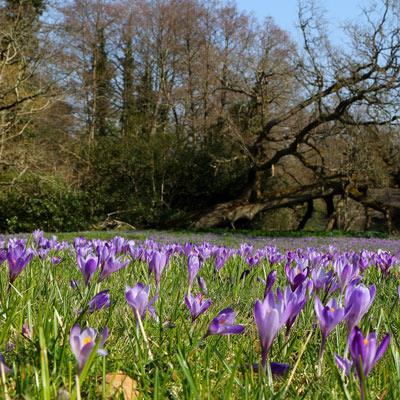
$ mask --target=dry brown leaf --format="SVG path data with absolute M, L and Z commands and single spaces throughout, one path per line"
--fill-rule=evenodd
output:
M 136 381 L 131 378 L 127 375 L 120 372 L 106 374 L 107 394 L 111 399 L 114 396 L 119 393 L 123 393 L 124 400 L 130 400 L 137 399 L 140 393 L 136 389 L 137 385 Z

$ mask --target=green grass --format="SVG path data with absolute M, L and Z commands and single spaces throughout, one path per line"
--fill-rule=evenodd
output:
M 157 236 L 164 232 L 164 236 L 169 236 L 180 241 L 185 241 L 191 238 L 203 237 L 209 234 L 220 238 L 226 245 L 237 243 L 237 237 L 247 236 L 249 238 L 307 238 L 311 237 L 320 238 L 339 238 L 343 237 L 362 238 L 399 239 L 399 234 L 390 234 L 383 232 L 372 231 L 358 232 L 351 231 L 347 232 L 337 230 L 327 231 L 272 231 L 241 229 L 236 230 L 220 228 L 196 230 L 174 230 L 174 229 L 163 231 L 156 230 L 120 231 L 116 230 L 102 231 L 90 231 L 55 233 L 59 238 L 65 240 L 71 240 L 78 236 L 82 236 L 93 239 L 97 238 L 106 240 L 118 235 L 134 240 L 143 241 L 155 234 Z
M 159 322 L 147 317 L 143 323 L 154 359 L 149 357 L 144 340 L 135 323 L 133 313 L 124 299 L 125 285 L 133 286 L 139 281 L 151 285 L 154 294 L 154 282 L 148 277 L 147 264 L 134 260 L 129 267 L 114 274 L 100 284 L 85 289 L 73 255 L 65 254 L 61 264 L 53 267 L 49 260 L 42 262 L 35 258 L 16 281 L 14 287 L 7 294 L 7 270 L 4 263 L 0 272 L 0 347 L 8 365 L 13 367 L 13 373 L 2 384 L 0 398 L 54 399 L 61 388 L 77 396 L 76 363 L 69 344 L 69 331 L 75 322 L 101 330 L 106 324 L 111 332 L 104 348 L 110 353 L 104 358 L 96 356 L 80 383 L 80 395 L 82 399 L 105 399 L 105 373 L 121 371 L 136 381 L 141 399 L 339 399 L 349 393 L 352 398 L 358 398 L 358 386 L 354 377 L 344 379 L 334 363 L 334 353 L 343 355 L 347 336 L 343 323 L 329 336 L 322 376 L 317 376 L 318 351 L 321 339 L 314 313 L 313 302 L 309 301 L 294 326 L 287 340 L 282 331 L 272 347 L 271 361 L 290 363 L 291 367 L 287 377 L 276 379 L 271 387 L 265 374 L 254 373 L 249 366 L 259 361 L 260 351 L 253 315 L 253 309 L 256 298 L 261 298 L 264 288 L 257 280 L 258 275 L 263 277 L 271 269 L 266 262 L 252 270 L 245 280 L 239 279 L 246 266 L 240 258 L 231 258 L 217 276 L 211 260 L 207 260 L 201 272 L 208 285 L 209 295 L 213 301 L 212 307 L 193 324 L 183 301 L 187 286 L 186 259 L 173 257 L 162 277 L 160 298 L 156 305 Z M 365 284 L 376 283 L 377 296 L 371 309 L 360 325 L 364 332 L 376 329 L 380 339 L 386 331 L 392 333 L 392 341 L 390 349 L 368 378 L 369 398 L 400 399 L 400 367 L 399 342 L 400 314 L 397 291 L 397 279 L 392 276 L 384 280 L 375 268 L 370 268 L 364 277 Z M 237 312 L 237 322 L 246 326 L 245 334 L 227 337 L 211 337 L 201 340 L 211 320 L 222 308 L 232 306 Z M 79 311 L 96 292 L 110 288 L 112 307 L 90 314 L 79 315 Z M 21 333 L 23 322 L 28 321 L 33 334 L 31 339 L 24 338 Z M 287 283 L 281 267 L 277 284 L 282 287 Z M 73 290 L 70 286 L 71 278 L 80 281 L 80 291 Z M 106 232 L 102 238 L 109 238 Z

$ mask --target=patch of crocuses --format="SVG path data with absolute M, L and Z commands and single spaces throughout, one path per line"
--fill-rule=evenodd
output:
M 301 390 L 302 374 L 308 374 L 304 380 L 337 375 L 338 386 L 347 390 L 354 384 L 362 399 L 368 397 L 369 382 L 374 381 L 374 397 L 384 396 L 384 387 L 371 376 L 385 368 L 384 363 L 378 363 L 385 355 L 390 346 L 400 372 L 400 354 L 392 334 L 397 335 L 398 326 L 390 322 L 391 313 L 398 313 L 400 290 L 399 282 L 400 250 L 360 248 L 340 250 L 332 245 L 282 248 L 264 240 L 230 247 L 209 241 L 198 243 L 174 243 L 150 239 L 140 242 L 118 236 L 110 240 L 75 238 L 72 243 L 60 241 L 53 235 L 49 240 L 39 229 L 28 239 L 13 238 L 0 240 L 0 262 L 8 276 L 8 294 L 10 299 L 24 298 L 30 311 L 38 297 L 29 298 L 30 292 L 38 296 L 32 278 L 46 276 L 46 285 L 54 285 L 54 320 L 46 332 L 57 332 L 49 339 L 51 366 L 56 365 L 65 352 L 69 363 L 76 362 L 75 372 L 79 377 L 90 359 L 94 365 L 90 372 L 101 378 L 115 359 L 120 367 L 141 375 L 182 367 L 185 379 L 193 379 L 191 370 L 203 355 L 209 364 L 213 356 L 220 368 L 224 368 L 228 381 L 243 387 L 254 380 L 253 373 L 260 377 L 258 384 L 268 385 L 270 395 L 286 396 L 289 384 L 292 396 L 299 384 L 299 397 L 307 397 Z M 44 321 L 31 319 L 24 307 L 18 316 L 18 331 L 25 341 L 24 346 L 42 347 L 36 341 Z M 21 359 L 11 351 L 0 355 L 0 367 L 10 381 L 16 368 L 19 372 Z M 1 306 L 4 324 L 9 324 L 7 302 L 3 298 Z M 70 340 L 69 350 L 53 351 L 58 340 L 63 347 L 66 337 Z M 126 343 L 124 354 L 117 354 L 116 343 Z M 96 354 L 107 356 L 100 369 Z M 71 297 L 61 306 L 57 303 L 63 300 L 62 292 Z M 144 364 L 136 370 L 133 366 L 143 360 Z M 64 316 L 59 315 L 62 307 L 67 311 Z M 169 363 L 157 365 L 166 357 Z M 343 373 L 334 371 L 335 363 Z M 198 361 L 191 361 L 195 353 Z M 172 372 L 173 380 L 179 380 Z

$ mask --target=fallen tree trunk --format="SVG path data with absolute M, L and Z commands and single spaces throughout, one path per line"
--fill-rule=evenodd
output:
M 219 204 L 199 218 L 194 227 L 198 229 L 202 229 L 220 226 L 234 225 L 235 222 L 242 219 L 251 221 L 259 212 L 301 204 L 314 199 L 343 193 L 344 187 L 342 180 L 335 180 L 330 182 L 328 186 L 319 183 L 298 188 L 286 191 L 270 193 L 266 198 L 261 201 L 251 201 L 248 196 L 232 201 Z
M 400 189 L 387 187 L 388 188 L 369 188 L 363 191 L 359 192 L 355 190 L 350 191 L 350 197 L 367 207 L 372 208 L 378 211 L 384 211 L 383 208 L 391 208 L 400 209 Z
M 319 198 L 331 198 L 335 195 L 343 195 L 346 193 L 349 197 L 367 207 L 381 212 L 387 214 L 389 210 L 400 210 L 400 188 L 367 188 L 363 187 L 359 188 L 354 187 L 345 189 L 348 183 L 341 179 L 335 179 L 328 182 L 314 184 L 290 190 L 270 193 L 261 201 L 252 201 L 250 195 L 244 195 L 242 198 L 216 205 L 214 208 L 203 213 L 193 226 L 198 229 L 234 225 L 236 221 L 243 220 L 252 221 L 260 212 L 302 204 L 312 201 Z

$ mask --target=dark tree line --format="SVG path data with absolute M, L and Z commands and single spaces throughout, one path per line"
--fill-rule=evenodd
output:
M 363 11 L 364 20 L 347 24 L 348 45 L 342 47 L 332 44 L 325 30 L 326 22 L 313 1 L 303 1 L 299 8 L 299 28 L 303 44 L 297 44 L 270 19 L 259 21 L 238 9 L 234 3 L 214 0 L 74 0 L 52 4 L 37 0 L 4 1 L 0 1 L 0 186 L 0 229 L 5 230 L 27 230 L 36 224 L 48 229 L 79 229 L 93 224 L 123 222 L 136 226 L 255 226 L 262 223 L 264 217 L 286 209 L 294 219 L 291 229 L 306 229 L 320 202 L 324 204 L 324 228 L 354 229 L 354 219 L 364 217 L 362 229 L 371 229 L 372 220 L 378 215 L 385 219 L 389 230 L 396 230 L 399 175 L 398 160 L 399 141 L 398 118 L 400 76 L 400 27 L 398 2 L 386 0 L 372 3 Z

